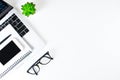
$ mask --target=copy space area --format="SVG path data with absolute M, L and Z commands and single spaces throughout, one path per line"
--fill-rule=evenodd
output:
M 34 77 L 38 80 L 120 80 L 120 1 L 118 0 L 38 0 L 40 1 L 34 0 L 40 3 L 39 7 L 38 5 L 37 7 L 38 9 L 35 15 L 31 16 L 27 18 L 28 22 L 30 22 L 36 32 L 42 36 L 50 46 L 53 51 L 54 55 L 54 59 L 50 64 L 43 66 L 41 66 L 41 70 L 38 77 Z M 9 0 L 5 0 L 13 4 L 15 4 L 15 2 L 10 2 Z M 18 10 L 18 12 L 20 8 L 15 5 L 15 6 Z M 16 1 L 17 5 L 19 1 L 18 2 Z

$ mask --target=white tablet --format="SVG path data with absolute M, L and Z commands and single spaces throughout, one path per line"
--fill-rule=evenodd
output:
M 19 53 L 24 49 L 22 45 L 16 40 L 18 39 L 13 38 L 13 39 L 5 41 L 4 44 L 0 45 L 0 62 L 2 63 L 1 67 L 2 66 L 6 64 L 15 56 Z

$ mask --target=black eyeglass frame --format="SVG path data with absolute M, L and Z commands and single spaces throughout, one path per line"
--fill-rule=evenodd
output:
M 27 73 L 34 75 L 38 75 L 39 71 L 40 73 L 40 68 L 38 64 L 44 65 L 48 65 L 46 64 L 50 63 L 51 59 L 52 60 L 54 59 L 50 56 L 49 51 L 47 52 L 34 63 L 27 71 Z M 43 59 L 41 58 L 46 58 L 50 59 L 47 63 L 43 63 L 39 61 Z M 36 72 L 34 67 L 37 66 L 39 70 Z M 32 68 L 35 73 L 31 73 L 30 71 Z

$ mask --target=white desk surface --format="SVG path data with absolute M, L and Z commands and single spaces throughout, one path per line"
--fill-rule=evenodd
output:
M 34 26 L 35 31 L 41 35 L 46 41 L 51 48 L 51 52 L 52 51 L 54 56 L 54 60 L 49 64 L 44 66 L 41 66 L 41 72 L 40 70 L 39 76 L 36 77 L 32 80 L 120 80 L 120 0 L 29 0 L 37 3 L 37 9 L 38 9 L 35 15 L 31 16 L 28 18 L 26 17 L 30 23 Z M 7 1 L 14 5 L 18 10 L 21 8 L 16 5 L 22 0 L 5 0 Z

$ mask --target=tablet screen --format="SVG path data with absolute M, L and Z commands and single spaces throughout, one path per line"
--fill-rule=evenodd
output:
M 10 42 L 4 47 L 0 50 L 0 62 L 4 65 L 9 61 L 16 55 L 21 51 L 16 44 L 12 41 Z

